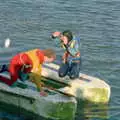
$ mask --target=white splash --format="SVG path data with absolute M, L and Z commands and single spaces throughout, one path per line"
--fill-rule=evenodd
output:
M 4 46 L 6 48 L 8 48 L 10 45 L 11 41 L 8 37 L 5 41 Z

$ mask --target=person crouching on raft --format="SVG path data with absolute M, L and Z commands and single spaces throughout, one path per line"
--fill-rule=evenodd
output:
M 11 86 L 17 82 L 18 78 L 22 81 L 23 81 L 29 78 L 32 82 L 36 84 L 38 90 L 40 91 L 41 89 L 41 85 L 42 83 L 40 79 L 41 78 L 42 64 L 45 62 L 51 62 L 55 60 L 56 56 L 55 52 L 53 51 L 55 50 L 49 49 L 42 50 L 38 49 L 35 49 L 25 52 L 20 53 L 16 55 L 11 59 L 10 64 L 8 70 L 10 74 L 11 78 L 11 79 L 6 78 L 0 75 L 0 81 L 4 82 L 5 83 L 10 86 Z
M 73 36 L 72 32 L 69 30 L 65 30 L 67 31 L 61 32 L 57 31 L 53 33 L 52 34 L 52 39 L 54 39 L 57 44 L 61 44 L 62 47 L 65 51 L 62 58 L 63 60 L 63 62 L 60 67 L 59 72 L 59 77 L 63 77 L 67 75 L 71 78 L 69 79 L 74 79 L 79 77 L 80 67 L 81 62 L 80 58 L 81 60 L 80 53 L 80 38 L 78 37 Z

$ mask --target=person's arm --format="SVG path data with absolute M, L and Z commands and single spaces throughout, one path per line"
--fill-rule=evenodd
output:
M 40 90 L 41 92 L 42 87 L 41 89 L 42 85 L 41 78 L 41 69 L 42 71 L 41 63 L 38 67 L 37 65 L 36 68 L 34 66 L 35 70 L 34 68 L 30 74 L 29 73 L 29 78 L 36 86 L 39 92 Z
M 55 31 L 57 32 L 52 33 L 51 37 L 53 40 L 56 46 L 62 47 L 61 46 L 61 42 L 60 38 L 61 32 Z

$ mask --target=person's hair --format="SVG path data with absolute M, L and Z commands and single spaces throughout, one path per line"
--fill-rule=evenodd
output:
M 51 57 L 56 58 L 56 54 L 54 50 L 52 49 L 45 49 L 44 51 L 43 49 L 44 56 L 48 57 L 49 58 L 53 58 Z
M 68 38 L 68 41 L 71 41 L 73 38 L 72 32 L 70 30 L 66 30 L 61 33 Z

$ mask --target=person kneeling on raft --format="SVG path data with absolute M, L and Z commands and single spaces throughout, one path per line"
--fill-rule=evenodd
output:
M 64 54 L 62 58 L 63 59 L 63 63 L 61 65 L 58 74 L 59 72 L 59 77 L 63 77 L 67 75 L 71 78 L 69 79 L 74 79 L 79 77 L 80 68 L 81 62 L 80 47 L 80 37 L 78 37 L 74 36 L 72 32 L 69 30 L 64 30 L 66 31 L 62 32 L 57 31 L 51 34 L 53 35 L 51 36 L 54 41 L 55 41 L 57 45 L 61 45 L 64 50 L 65 50 Z

